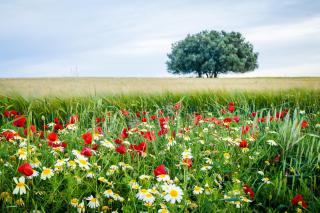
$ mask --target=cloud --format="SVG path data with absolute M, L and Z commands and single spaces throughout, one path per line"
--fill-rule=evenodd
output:
M 275 24 L 258 27 L 255 27 L 252 29 L 245 30 L 246 37 L 253 42 L 260 43 L 289 42 L 296 40 L 302 39 L 306 39 L 311 37 L 320 35 L 320 16 L 313 16 L 315 17 L 310 17 L 302 19 L 295 22 Z

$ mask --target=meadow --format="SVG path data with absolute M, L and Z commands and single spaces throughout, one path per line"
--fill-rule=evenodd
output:
M 318 78 L 292 79 L 173 79 L 176 85 L 165 86 L 170 80 L 164 80 L 158 85 L 153 81 L 137 80 L 125 80 L 121 83 L 94 83 L 101 86 L 92 91 L 88 79 L 82 79 L 81 87 L 49 79 L 50 83 L 39 83 L 27 88 L 28 80 L 24 82 L 1 80 L 0 113 L 0 212 L 204 212 L 319 212 L 320 208 L 320 133 L 320 95 Z

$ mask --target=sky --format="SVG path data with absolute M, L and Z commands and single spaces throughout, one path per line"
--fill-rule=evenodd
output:
M 254 50 L 259 53 L 259 68 L 252 72 L 227 76 L 320 76 L 320 0 L 189 0 L 164 0 L 160 1 L 142 0 L 66 0 L 0 0 L 0 77 L 43 77 L 101 76 L 124 77 L 170 77 L 165 64 L 172 43 L 184 39 L 187 34 L 191 34 L 206 30 L 238 31 L 254 46 Z

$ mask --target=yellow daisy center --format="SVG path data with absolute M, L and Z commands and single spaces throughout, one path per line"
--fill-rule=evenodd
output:
M 17 185 L 17 187 L 21 187 L 20 188 L 25 186 L 26 185 L 22 182 L 18 182 Z
M 83 159 L 81 159 L 79 160 L 80 164 L 85 165 L 87 164 L 87 161 Z
M 51 172 L 51 170 L 49 169 L 44 169 L 43 172 L 44 175 L 49 175 Z
M 141 189 L 141 191 L 139 192 L 143 193 L 147 193 L 149 191 L 146 189 Z
M 146 194 L 147 199 L 148 198 L 152 198 L 153 197 L 152 194 L 148 193 L 149 194 Z
M 178 191 L 174 189 L 172 189 L 169 193 L 171 197 L 175 197 L 174 198 L 178 197 Z

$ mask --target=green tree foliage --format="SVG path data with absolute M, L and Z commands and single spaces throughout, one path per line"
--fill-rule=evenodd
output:
M 253 51 L 253 45 L 246 41 L 242 35 L 238 32 L 233 32 L 203 31 L 193 35 L 189 35 L 183 40 L 177 42 L 172 45 L 172 52 L 168 56 L 169 60 L 166 62 L 168 71 L 173 74 L 188 74 L 195 73 L 199 77 L 205 76 L 210 78 L 214 77 L 216 78 L 219 73 L 233 72 L 242 73 L 253 70 L 258 67 L 257 60 L 259 54 Z

